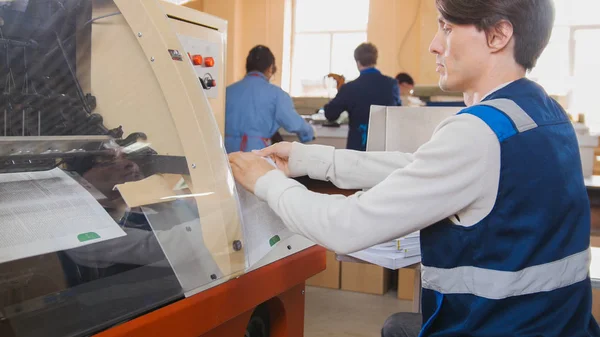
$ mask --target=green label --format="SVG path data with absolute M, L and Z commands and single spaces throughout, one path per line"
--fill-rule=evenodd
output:
M 276 243 L 280 241 L 280 237 L 277 235 L 276 235 L 272 237 L 269 241 L 271 247 L 275 245 Z
M 78 237 L 77 237 L 80 242 L 84 242 L 92 240 L 99 239 L 100 237 L 97 233 L 93 232 L 89 232 L 87 233 L 79 234 Z

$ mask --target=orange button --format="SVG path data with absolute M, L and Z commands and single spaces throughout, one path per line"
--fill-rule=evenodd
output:
M 204 61 L 205 66 L 208 67 L 213 67 L 215 63 L 214 58 L 212 57 L 206 57 Z
M 202 65 L 203 61 L 203 59 L 201 55 L 193 55 L 192 58 L 192 63 L 195 65 Z

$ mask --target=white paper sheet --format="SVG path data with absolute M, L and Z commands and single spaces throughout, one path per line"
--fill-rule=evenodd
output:
M 42 254 L 79 247 L 123 236 L 126 235 L 123 231 L 89 192 L 60 169 L 56 168 L 50 171 L 0 174 L 0 263 Z
M 420 242 L 419 240 L 420 234 L 419 230 L 398 239 L 380 244 L 374 246 L 348 255 L 361 260 L 393 270 L 401 268 L 420 262 L 421 255 Z
M 267 204 L 238 184 L 236 184 L 242 215 L 242 219 L 245 251 L 247 256 L 247 268 L 250 268 L 268 254 L 275 245 L 293 235 L 283 223 L 280 217 Z M 273 167 L 277 165 L 269 158 L 265 158 Z
M 395 270 L 409 266 L 420 262 L 421 258 L 420 254 L 412 256 L 406 256 L 402 253 L 391 252 L 381 253 L 367 249 L 365 250 L 350 254 L 347 254 L 350 256 L 372 264 L 378 265 L 390 269 Z
M 241 208 L 243 221 L 244 245 L 247 256 L 248 263 L 247 267 L 250 268 L 264 257 L 274 246 L 292 235 L 292 234 L 283 223 L 280 217 L 270 208 L 268 204 L 246 190 L 242 186 L 237 185 L 238 196 Z

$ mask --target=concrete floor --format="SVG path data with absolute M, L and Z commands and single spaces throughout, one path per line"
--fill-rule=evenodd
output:
M 306 287 L 305 337 L 380 337 L 380 330 L 385 319 L 392 313 L 410 311 L 412 306 L 412 302 L 397 300 L 394 290 L 382 296 L 350 292 L 346 291 L 312 287 Z

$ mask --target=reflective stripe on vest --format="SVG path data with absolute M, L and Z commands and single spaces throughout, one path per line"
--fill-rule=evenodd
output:
M 423 288 L 429 289 L 445 294 L 470 294 L 489 299 L 497 300 L 511 297 L 549 291 L 569 286 L 587 279 L 591 259 L 589 247 L 588 249 L 559 260 L 548 263 L 525 268 L 521 270 L 512 272 L 465 266 L 448 269 L 422 266 L 421 273 Z
M 479 105 L 489 106 L 499 110 L 505 114 L 512 120 L 519 133 L 520 132 L 524 132 L 536 128 L 537 124 L 533 120 L 524 110 L 513 101 L 508 99 L 493 99 L 495 100 L 485 101 L 478 104 Z

